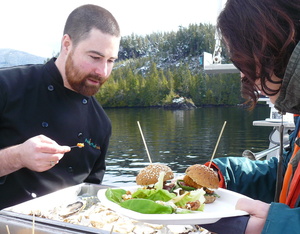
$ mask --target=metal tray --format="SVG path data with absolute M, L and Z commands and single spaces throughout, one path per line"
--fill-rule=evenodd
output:
M 95 233 L 99 234 L 136 233 L 159 233 L 163 234 L 178 233 L 178 227 L 181 233 L 206 233 L 204 234 L 211 233 L 206 231 L 203 232 L 194 226 L 175 225 L 154 225 L 136 221 L 124 216 L 120 215 L 104 206 L 98 198 L 97 194 L 100 189 L 105 189 L 112 186 L 99 185 L 84 183 L 75 186 L 69 187 L 29 201 L 10 207 L 0 210 L 0 233 L 23 234 L 32 234 L 34 229 L 34 234 L 48 234 L 52 233 L 69 234 L 69 233 L 76 234 L 81 233 L 88 234 Z M 33 210 L 36 215 L 37 211 L 41 211 L 41 214 L 46 214 L 51 210 L 55 209 L 64 205 L 70 204 L 79 199 L 77 198 L 87 198 L 90 204 L 95 204 L 105 208 L 108 212 L 112 213 L 120 218 L 121 224 L 118 224 L 119 219 L 114 222 L 110 222 L 106 227 L 102 226 L 97 228 L 88 226 L 81 223 L 77 224 L 72 223 L 50 218 L 49 217 L 45 218 L 31 215 Z M 102 217 L 97 217 L 96 223 L 97 222 L 103 223 L 109 215 L 105 212 Z M 126 226 L 126 232 L 122 230 L 122 225 Z M 86 205 L 93 211 L 94 206 Z M 128 225 L 133 231 L 127 232 Z M 90 211 L 90 209 L 84 209 L 84 211 Z M 112 232 L 112 227 L 114 228 Z
M 67 203 L 77 198 L 76 197 L 84 195 L 96 196 L 99 189 L 106 188 L 109 186 L 90 184 L 84 183 L 64 189 L 58 191 L 14 206 L 4 209 L 0 211 L 0 233 L 8 233 L 7 226 L 10 233 L 14 233 L 31 234 L 33 229 L 35 234 L 64 233 L 99 233 L 104 234 L 112 232 L 96 228 L 59 221 L 48 219 L 47 218 L 33 217 L 32 215 L 28 215 L 24 214 L 30 210 L 40 209 L 41 210 L 47 210 L 53 207 L 61 205 L 63 203 Z

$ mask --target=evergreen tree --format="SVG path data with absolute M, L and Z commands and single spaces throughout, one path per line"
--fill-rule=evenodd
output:
M 188 28 L 180 27 L 177 32 L 157 33 L 144 36 L 138 36 L 134 34 L 122 38 L 120 46 L 119 58 L 109 79 L 106 84 L 102 86 L 100 92 L 95 96 L 104 107 L 123 107 L 146 106 L 155 106 L 170 103 L 174 97 L 181 96 L 189 98 L 197 105 L 235 105 L 241 103 L 239 74 L 221 74 L 209 75 L 205 73 L 199 64 L 199 56 L 204 52 L 212 52 L 214 48 L 214 44 L 215 26 L 208 24 L 190 24 Z M 226 50 L 225 48 L 224 59 L 227 60 Z

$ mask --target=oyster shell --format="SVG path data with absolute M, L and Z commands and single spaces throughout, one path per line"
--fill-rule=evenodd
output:
M 86 202 L 84 201 L 76 201 L 76 202 L 66 205 L 68 206 L 62 207 L 62 208 L 59 212 L 59 216 L 63 217 L 64 218 L 68 217 L 68 216 L 72 215 L 81 211 L 85 208 L 86 204 Z

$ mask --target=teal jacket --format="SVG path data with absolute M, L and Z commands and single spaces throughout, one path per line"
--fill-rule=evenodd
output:
M 300 227 L 300 199 L 299 197 L 298 208 L 291 208 L 284 204 L 274 202 L 278 159 L 274 157 L 269 160 L 257 161 L 253 161 L 247 158 L 241 157 L 225 157 L 223 158 L 217 158 L 213 160 L 213 165 L 219 169 L 219 173 L 224 183 L 224 187 L 228 189 L 245 195 L 254 199 L 260 200 L 271 204 L 265 225 L 262 233 L 266 234 L 267 233 L 275 234 L 280 233 L 299 233 Z M 293 150 L 293 146 L 289 152 L 285 152 L 284 170 L 286 167 L 290 156 Z M 295 132 L 290 137 L 292 142 L 296 139 Z M 300 118 L 298 118 L 296 127 L 300 128 Z
M 291 209 L 288 205 L 273 202 L 275 192 L 277 159 L 273 157 L 271 160 L 257 161 L 252 161 L 247 158 L 235 157 L 226 157 L 224 158 L 220 158 L 214 159 L 214 163 L 220 170 L 224 178 L 226 188 L 233 191 L 241 193 L 252 198 L 267 202 L 271 204 L 267 219 L 262 233 L 280 234 L 285 233 L 299 233 L 300 227 L 300 208 L 295 208 Z
M 276 179 L 278 162 L 278 158 L 271 158 L 270 160 L 256 161 L 252 161 L 247 158 L 239 157 L 225 157 L 223 158 L 217 158 L 213 160 L 213 164 L 219 171 L 219 173 L 223 187 L 228 189 L 271 204 L 265 225 L 262 233 L 269 233 L 273 234 L 282 233 L 300 233 L 300 196 L 294 209 L 284 204 L 275 202 L 274 201 L 276 183 Z M 275 106 L 278 110 L 284 113 L 289 113 L 300 114 L 300 43 L 298 43 L 291 57 L 285 73 L 279 97 L 276 101 Z M 297 134 L 300 128 L 300 119 L 298 116 L 295 120 L 295 130 L 290 137 L 290 146 L 289 151 L 284 152 L 283 169 L 285 172 L 291 156 L 294 150 L 294 144 L 297 138 Z M 299 166 L 299 161 L 297 165 Z

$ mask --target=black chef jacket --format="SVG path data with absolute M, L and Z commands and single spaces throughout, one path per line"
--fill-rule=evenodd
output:
M 54 140 L 59 144 L 71 146 L 81 142 L 85 144 L 85 148 L 74 148 L 63 157 L 52 169 L 40 173 L 24 168 L 0 178 L 0 209 L 28 200 L 35 196 L 40 196 L 62 188 L 84 182 L 91 183 L 101 183 L 104 175 L 105 167 L 105 158 L 111 134 L 111 122 L 100 105 L 95 98 L 81 95 L 64 87 L 62 78 L 55 64 L 55 57 L 43 65 L 29 65 L 11 68 L 0 69 L 0 149 L 13 145 L 22 143 L 31 137 L 42 134 Z

